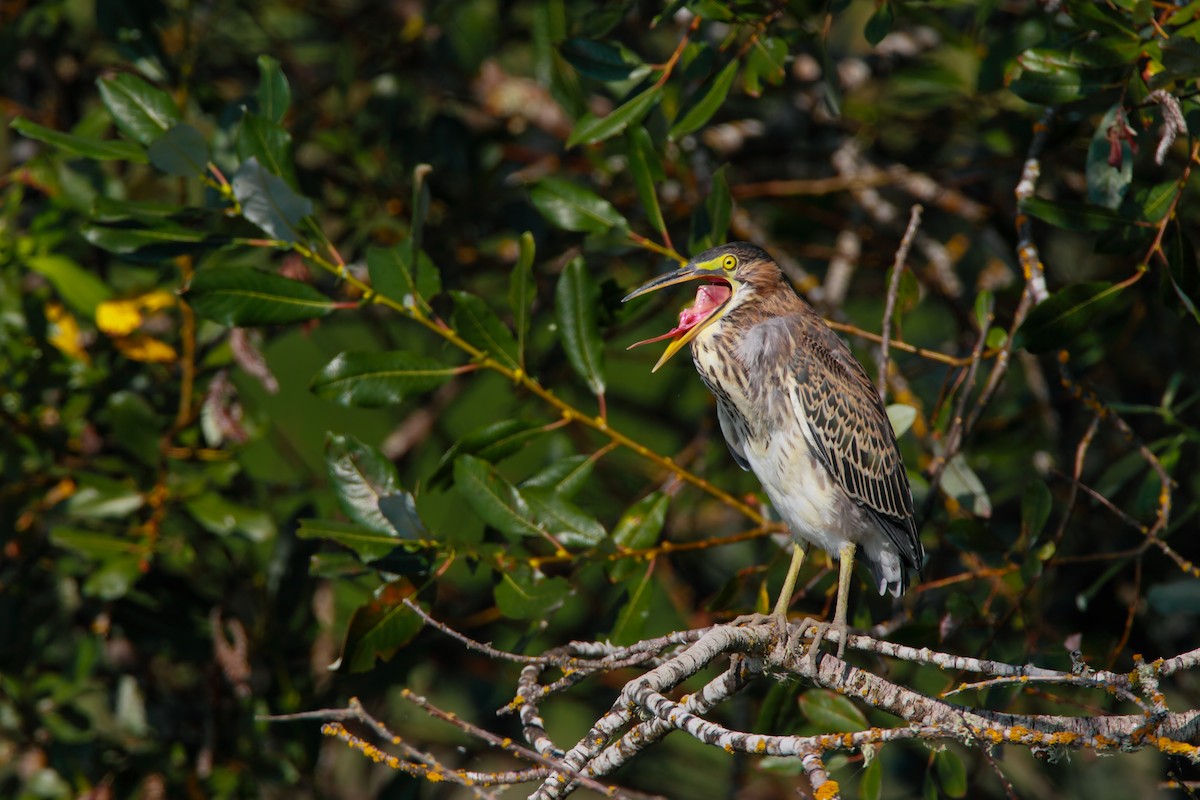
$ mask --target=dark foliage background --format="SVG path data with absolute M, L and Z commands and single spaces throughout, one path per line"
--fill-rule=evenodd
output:
M 926 582 L 894 607 L 861 586 L 852 601 L 855 626 L 888 620 L 887 638 L 1006 661 L 1069 669 L 1072 648 L 1096 666 L 1118 669 L 1194 647 L 1200 600 L 1196 545 L 1200 276 L 1193 247 L 1200 5 L 1142 2 L 579 2 L 207 3 L 45 0 L 0 8 L 0 269 L 0 795 L 16 797 L 401 797 L 461 795 L 375 765 L 308 724 L 265 723 L 255 717 L 343 705 L 352 695 L 453 766 L 498 770 L 503 758 L 400 702 L 403 685 L 501 734 L 519 736 L 519 725 L 491 713 L 512 699 L 515 670 L 462 650 L 397 603 L 410 595 L 455 629 L 513 651 L 536 653 L 575 638 L 626 642 L 759 609 L 781 580 L 787 556 L 736 504 L 759 489 L 727 456 L 704 388 L 682 357 L 650 376 L 651 356 L 624 346 L 666 330 L 683 300 L 677 294 L 623 308 L 623 292 L 707 244 L 747 238 L 772 250 L 804 294 L 845 333 L 873 376 L 892 260 L 914 201 L 926 206 L 920 234 L 898 286 L 889 397 L 925 524 Z M 994 753 L 1020 797 L 1151 797 L 1169 777 L 1197 778 L 1194 765 L 1157 753 L 1036 757 L 1019 748 Z M 673 797 L 794 797 L 795 764 L 739 760 L 676 735 L 617 777 L 623 784 Z M 981 752 L 911 743 L 883 747 L 871 783 L 861 755 L 828 761 L 843 787 L 862 796 L 1004 796 Z M 725 723 L 745 729 L 814 732 L 826 723 L 794 682 L 752 691 Z M 971 696 L 986 708 L 1084 714 L 1119 702 L 1096 694 L 1002 689 Z M 585 684 L 546 711 L 549 730 L 569 745 L 611 701 L 612 686 Z M 836 574 L 814 556 L 802 576 L 804 612 L 828 612 Z M 1022 247 L 1040 251 L 1050 297 L 1024 318 Z M 936 694 L 962 677 L 899 663 L 889 676 Z M 1038 126 L 1045 126 L 1036 194 L 1019 204 L 1016 193 Z M 1186 675 L 1168 690 L 1172 708 L 1196 708 L 1200 688 Z M 985 407 L 986 376 L 1011 351 L 1011 367 Z M 614 443 L 610 430 L 673 460 L 670 465 Z M 955 443 L 955 414 L 979 411 L 975 426 Z M 681 469 L 730 494 L 721 498 L 687 483 Z

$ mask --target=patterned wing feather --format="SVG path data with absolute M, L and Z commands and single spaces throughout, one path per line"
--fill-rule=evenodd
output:
M 909 567 L 919 572 L 922 555 L 907 476 L 891 425 L 874 387 L 862 367 L 839 338 L 818 320 L 815 325 L 797 326 L 801 340 L 794 350 L 793 365 L 797 398 L 806 415 L 810 441 L 824 465 L 852 498 L 873 513 Z

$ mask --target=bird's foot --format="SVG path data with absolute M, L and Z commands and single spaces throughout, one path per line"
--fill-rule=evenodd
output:
M 736 626 L 773 625 L 774 629 L 773 642 L 779 642 L 788 643 L 790 634 L 789 621 L 785 612 L 774 612 L 769 614 L 757 613 L 742 615 L 734 619 L 730 624 Z
M 821 646 L 830 630 L 837 631 L 837 656 L 839 660 L 843 658 L 849 633 L 849 627 L 843 622 L 834 622 L 805 620 L 801 628 L 806 631 L 811 626 L 816 627 L 805 654 L 805 662 L 814 673 L 818 670 L 817 661 Z

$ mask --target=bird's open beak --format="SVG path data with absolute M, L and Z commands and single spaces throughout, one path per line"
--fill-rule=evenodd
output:
M 621 302 L 626 302 L 634 298 L 666 287 L 693 280 L 706 280 L 710 282 L 698 290 L 694 304 L 680 313 L 679 324 L 665 334 L 635 343 L 627 349 L 669 338 L 673 339 L 651 371 L 656 371 L 680 350 L 692 341 L 707 324 L 718 317 L 721 310 L 732 295 L 733 288 L 728 280 L 711 270 L 689 265 L 651 281 L 629 293 Z

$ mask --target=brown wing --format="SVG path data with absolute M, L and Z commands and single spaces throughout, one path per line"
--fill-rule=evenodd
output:
M 873 513 L 909 567 L 919 572 L 924 552 L 918 537 L 909 482 L 892 428 L 876 389 L 845 343 L 819 320 L 796 319 L 795 323 L 800 341 L 794 352 L 793 367 L 796 378 L 796 399 L 804 413 L 810 442 L 818 457 L 844 490 L 858 503 Z

